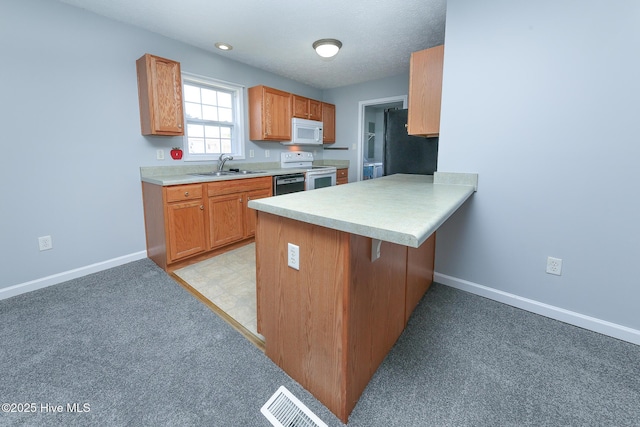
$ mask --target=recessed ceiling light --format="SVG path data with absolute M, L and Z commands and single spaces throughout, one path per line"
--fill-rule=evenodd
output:
M 215 45 L 218 49 L 226 51 L 232 50 L 233 48 L 232 46 L 226 43 L 222 43 L 218 42 L 219 43 L 215 43 Z
M 342 44 L 339 40 L 335 39 L 320 39 L 313 43 L 313 48 L 320 57 L 326 58 L 330 58 L 336 55 L 342 46 Z

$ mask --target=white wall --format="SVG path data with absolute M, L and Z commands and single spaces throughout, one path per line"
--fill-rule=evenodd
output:
M 640 259 L 640 206 L 638 199 L 640 96 L 640 3 L 634 0 L 610 2 L 594 1 L 567 2 L 510 0 L 448 0 L 439 165 L 441 171 L 479 172 L 479 189 L 471 201 L 443 227 L 438 236 L 436 266 L 439 280 L 495 298 L 502 299 L 554 316 L 608 332 L 618 330 L 620 337 L 640 343 L 640 288 L 636 267 Z M 545 274 L 546 256 L 563 258 L 562 277 Z
M 18 291 L 6 289 L 22 286 L 23 290 L 89 272 L 94 264 L 120 263 L 146 256 L 146 251 L 139 172 L 139 166 L 179 164 L 167 155 L 165 161 L 155 161 L 156 149 L 182 145 L 182 138 L 140 136 L 140 129 L 135 61 L 146 52 L 180 61 L 182 70 L 246 85 L 264 84 L 321 100 L 321 91 L 136 28 L 116 22 L 64 4 L 43 0 L 3 0 L 0 4 L 0 38 L 2 95 L 0 105 L 2 153 L 0 160 L 0 186 L 2 197 L 0 204 L 0 299 Z M 264 149 L 271 150 L 270 160 L 277 159 L 284 146 L 276 143 L 256 143 L 246 140 L 247 150 L 255 149 L 255 161 L 265 161 Z M 54 250 L 39 252 L 37 237 L 51 234 Z

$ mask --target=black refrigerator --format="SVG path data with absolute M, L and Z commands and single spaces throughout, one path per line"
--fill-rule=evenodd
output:
M 390 175 L 398 173 L 412 174 L 433 175 L 437 168 L 438 144 L 438 137 L 427 138 L 408 135 L 407 131 L 408 109 L 396 109 L 386 111 L 384 117 L 384 154 L 383 167 L 384 175 Z

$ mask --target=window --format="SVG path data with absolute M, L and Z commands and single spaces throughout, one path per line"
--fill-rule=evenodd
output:
M 238 85 L 214 80 L 204 77 L 183 73 L 183 91 L 185 118 L 186 125 L 184 143 L 185 160 L 192 161 L 200 160 L 205 161 L 217 160 L 221 153 L 228 153 L 237 158 L 244 158 L 244 144 L 242 116 L 243 87 Z

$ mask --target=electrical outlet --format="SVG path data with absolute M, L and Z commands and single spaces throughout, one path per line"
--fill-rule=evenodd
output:
M 294 269 L 299 270 L 299 261 L 300 263 L 299 254 L 299 246 L 295 245 L 291 243 L 288 243 L 288 266 Z
M 51 236 L 43 236 L 38 238 L 39 248 L 40 251 L 43 251 L 52 249 L 52 240 Z
M 252 158 L 255 156 L 255 153 L 253 149 L 252 149 L 250 150 L 249 151 L 249 157 Z
M 546 273 L 556 275 L 561 275 L 562 267 L 562 259 L 552 257 L 548 257 L 547 262 Z
M 164 150 L 162 149 L 158 149 L 156 153 L 156 156 L 157 160 L 163 160 L 165 159 Z
M 269 150 L 265 150 L 264 153 L 265 158 L 269 158 L 270 156 L 270 152 Z

